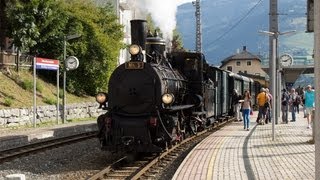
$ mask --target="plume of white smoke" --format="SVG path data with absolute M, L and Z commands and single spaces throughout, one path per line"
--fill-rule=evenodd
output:
M 146 18 L 146 14 L 150 13 L 154 22 L 156 26 L 160 28 L 162 32 L 164 37 L 163 38 L 170 41 L 172 38 L 173 31 L 176 27 L 176 14 L 178 6 L 184 3 L 191 2 L 193 1 L 191 0 L 130 0 L 131 7 L 133 7 L 134 14 L 134 18 L 140 18 L 144 19 Z

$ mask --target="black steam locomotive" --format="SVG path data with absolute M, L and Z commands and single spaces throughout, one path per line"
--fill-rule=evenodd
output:
M 229 115 L 232 110 L 229 97 L 232 92 L 231 88 L 241 88 L 238 92 L 243 92 L 244 88 L 250 88 L 254 85 L 252 80 L 245 80 L 240 76 L 232 75 L 228 72 L 208 65 L 203 54 L 192 52 L 178 52 L 166 53 L 166 46 L 165 41 L 157 36 L 147 35 L 146 26 L 146 21 L 142 20 L 132 20 L 131 27 L 132 44 L 129 49 L 131 56 L 131 60 L 121 65 L 115 69 L 110 78 L 108 89 L 108 93 L 99 93 L 95 98 L 108 112 L 98 117 L 99 137 L 101 143 L 102 149 L 110 151 L 151 152 L 160 152 L 174 141 L 180 141 L 187 136 L 193 135 L 210 125 L 220 117 Z M 242 86 L 238 86 L 238 81 L 242 82 Z M 246 82 L 248 87 L 244 86 Z

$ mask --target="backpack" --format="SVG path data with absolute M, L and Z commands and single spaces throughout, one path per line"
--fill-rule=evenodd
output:
M 269 99 L 270 98 L 266 96 L 268 96 L 265 92 L 266 102 L 265 101 L 264 105 L 265 108 L 269 108 L 270 106 Z
M 282 101 L 281 103 L 284 107 L 285 106 L 287 105 L 288 95 L 286 93 L 283 93 L 282 95 L 282 99 L 281 97 Z
M 301 97 L 298 95 L 297 94 L 295 101 L 295 103 L 293 104 L 297 105 L 301 104 Z

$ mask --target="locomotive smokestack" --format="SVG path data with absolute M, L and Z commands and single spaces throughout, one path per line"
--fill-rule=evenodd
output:
M 130 21 L 131 25 L 131 38 L 132 44 L 136 44 L 140 46 L 144 51 L 146 48 L 146 39 L 147 35 L 146 26 L 146 21 L 144 20 L 132 20 Z

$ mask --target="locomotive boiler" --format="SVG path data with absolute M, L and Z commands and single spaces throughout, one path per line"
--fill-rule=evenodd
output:
M 99 137 L 102 149 L 110 151 L 160 152 L 174 141 L 179 141 L 185 136 L 194 134 L 205 125 L 213 114 L 213 109 L 212 105 L 213 97 L 213 83 L 203 74 L 203 70 L 206 65 L 204 59 L 200 53 L 195 54 L 191 53 L 176 53 L 166 54 L 166 48 L 165 41 L 156 35 L 147 35 L 146 26 L 146 21 L 142 20 L 131 20 L 131 28 L 132 44 L 129 49 L 131 56 L 131 60 L 116 68 L 109 79 L 108 93 L 101 93 L 97 94 L 96 99 L 100 104 L 106 108 L 108 112 L 98 117 Z

